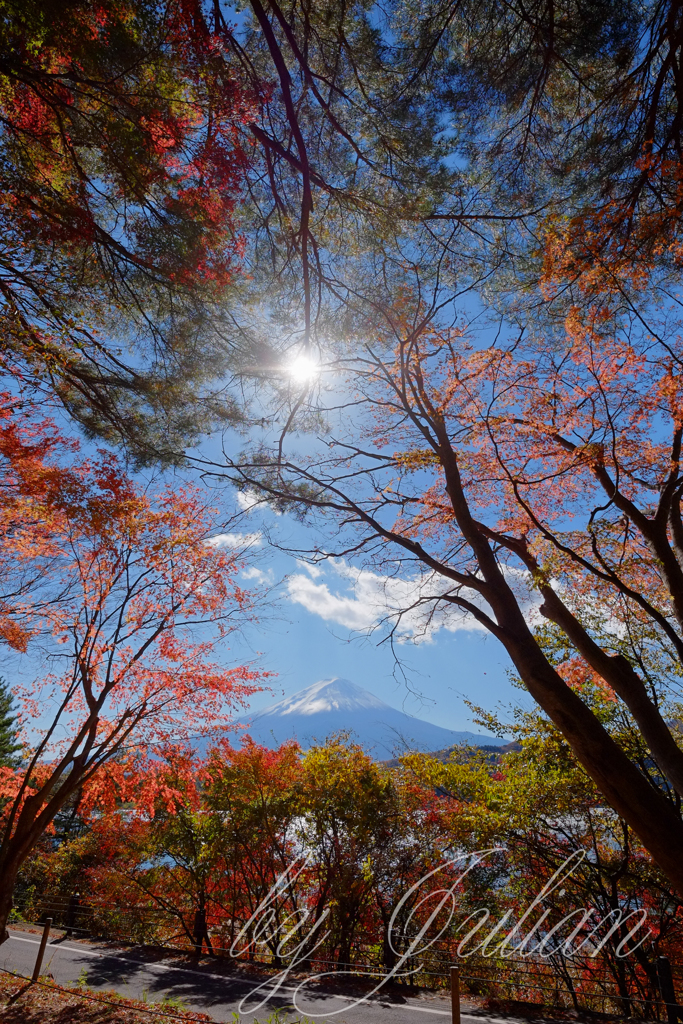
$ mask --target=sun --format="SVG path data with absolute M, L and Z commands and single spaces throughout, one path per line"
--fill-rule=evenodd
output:
M 291 378 L 300 383 L 308 383 L 319 375 L 320 371 L 320 365 L 315 359 L 305 353 L 300 353 L 288 362 L 286 369 L 287 373 Z

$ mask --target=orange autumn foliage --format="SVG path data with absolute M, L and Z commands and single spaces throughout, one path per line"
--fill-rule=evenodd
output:
M 625 316 L 613 293 L 569 308 L 562 334 L 544 342 L 500 334 L 493 343 L 478 346 L 465 328 L 443 326 L 421 300 L 405 289 L 373 328 L 373 340 L 352 367 L 353 403 L 368 413 L 363 437 L 343 422 L 320 454 L 300 459 L 274 451 L 269 463 L 262 454 L 237 466 L 244 484 L 280 502 L 302 503 L 337 517 L 342 528 L 333 549 L 336 556 L 365 557 L 369 569 L 414 579 L 414 599 L 388 612 L 396 637 L 410 614 L 413 633 L 467 617 L 502 642 L 523 684 L 561 733 L 606 800 L 625 819 L 674 884 L 683 892 L 683 870 L 675 850 L 683 835 L 677 801 L 683 794 L 683 755 L 665 708 L 683 661 L 683 471 L 683 327 L 677 295 Z M 635 760 L 592 707 L 578 680 L 584 677 L 616 697 L 647 755 Z
M 74 445 L 64 440 L 52 424 L 25 416 L 19 403 L 6 396 L 2 407 L 0 504 L 3 641 L 49 665 L 37 684 L 16 688 L 32 747 L 27 765 L 20 771 L 3 773 L 3 842 L 0 846 L 3 881 L 0 898 L 6 908 L 16 869 L 65 802 L 76 794 L 92 805 L 96 800 L 133 799 L 149 804 L 166 792 L 153 766 L 158 752 L 229 723 L 231 708 L 254 689 L 260 674 L 243 666 L 225 667 L 213 655 L 237 617 L 249 614 L 249 600 L 236 579 L 240 566 L 236 555 L 211 542 L 216 516 L 196 488 L 165 488 L 157 493 L 133 483 L 112 454 L 76 462 Z

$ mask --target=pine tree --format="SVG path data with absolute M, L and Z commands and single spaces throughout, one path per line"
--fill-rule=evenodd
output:
M 18 728 L 16 716 L 14 712 L 14 703 L 12 693 L 6 680 L 0 676 L 0 766 L 8 766 L 13 767 L 19 764 L 20 758 L 19 753 L 22 745 L 18 742 Z

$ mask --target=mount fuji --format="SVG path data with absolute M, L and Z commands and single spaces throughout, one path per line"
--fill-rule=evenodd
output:
M 255 742 L 273 748 L 290 739 L 296 739 L 304 749 L 324 741 L 331 734 L 341 731 L 350 732 L 350 739 L 360 745 L 373 756 L 385 758 L 407 750 L 434 751 L 460 744 L 502 746 L 506 741 L 466 731 L 453 731 L 411 716 L 387 704 L 365 689 L 346 679 L 332 678 L 322 680 L 237 722 Z

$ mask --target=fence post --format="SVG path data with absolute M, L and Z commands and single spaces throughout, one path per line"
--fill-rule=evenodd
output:
M 72 892 L 69 899 L 66 917 L 66 937 L 70 936 L 75 925 L 76 915 L 76 911 L 78 906 L 80 893 L 78 892 Z
M 49 935 L 50 929 L 53 919 L 49 916 L 45 922 L 40 944 L 36 960 L 32 977 L 32 982 L 37 981 L 39 977 L 45 950 Z
M 661 996 L 666 1006 L 668 1024 L 677 1024 L 679 1017 L 680 1009 L 677 1004 L 672 975 L 669 959 L 665 956 L 659 956 L 657 960 L 657 972 Z
M 461 1024 L 460 1011 L 460 999 L 459 968 L 456 966 L 450 966 L 450 973 L 451 994 L 452 1016 L 452 1024 Z

